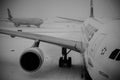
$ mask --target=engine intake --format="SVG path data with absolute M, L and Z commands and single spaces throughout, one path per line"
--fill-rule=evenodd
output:
M 29 48 L 25 50 L 22 54 L 20 58 L 20 64 L 23 69 L 29 72 L 37 71 L 42 65 L 44 60 L 44 56 L 42 50 L 36 47 L 34 48 Z

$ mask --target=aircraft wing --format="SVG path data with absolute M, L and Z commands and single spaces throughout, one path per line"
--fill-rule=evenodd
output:
M 82 42 L 70 40 L 68 40 L 60 38 L 53 37 L 45 35 L 35 34 L 27 32 L 21 32 L 9 30 L 4 29 L 0 29 L 0 33 L 2 34 L 6 34 L 12 36 L 25 38 L 35 40 L 40 40 L 40 41 L 52 44 L 67 48 L 78 52 L 83 53 L 85 50 L 85 48 L 87 44 Z
M 65 19 L 71 21 L 82 23 L 85 21 L 82 20 L 74 19 L 70 18 L 60 17 L 57 18 Z

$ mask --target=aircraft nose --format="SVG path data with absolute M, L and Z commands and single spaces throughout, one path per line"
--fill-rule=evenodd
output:
M 107 45 L 110 50 L 120 49 L 120 38 L 116 36 L 108 36 L 106 40 L 105 39 L 106 45 L 106 47 Z
M 105 58 L 103 63 L 104 63 L 103 67 L 102 65 L 103 69 L 105 69 L 106 73 L 108 73 L 111 79 L 109 80 L 113 79 L 111 80 L 120 80 L 120 38 L 116 36 L 108 36 L 105 40 L 105 45 L 104 43 L 106 50 L 106 52 L 104 56 Z

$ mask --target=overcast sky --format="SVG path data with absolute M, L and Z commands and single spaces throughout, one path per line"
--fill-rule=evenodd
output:
M 82 17 L 83 18 L 87 18 L 89 15 L 89 0 L 3 0 L 3 1 L 1 0 L 0 5 L 1 5 L 0 10 L 0 16 L 5 17 L 7 17 L 7 13 L 6 8 L 10 8 L 12 12 L 12 15 L 15 17 L 30 17 L 45 18 L 49 18 L 59 16 L 74 18 L 78 18 Z M 119 10 L 120 6 L 119 7 L 120 3 L 120 0 L 93 0 L 94 2 L 94 7 L 95 11 L 94 9 L 95 15 L 97 17 L 120 17 L 120 8 Z

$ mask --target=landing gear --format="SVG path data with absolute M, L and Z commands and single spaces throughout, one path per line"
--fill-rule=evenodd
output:
M 27 25 L 27 27 L 32 27 L 29 25 Z
M 40 41 L 41 40 L 35 40 L 34 45 L 33 43 L 32 47 L 39 47 Z
M 38 27 L 36 28 L 40 28 L 40 24 L 34 26 Z
M 16 31 L 21 32 L 22 32 L 22 29 L 20 29 Z
M 84 80 L 92 80 L 92 79 L 89 74 L 87 70 L 86 70 L 81 74 L 81 78 L 84 78 Z
M 83 63 L 82 70 L 83 70 L 81 74 L 81 78 L 85 80 L 92 80 L 92 79 L 89 74 L 85 63 L 85 59 L 84 55 L 82 55 L 83 59 Z
M 71 50 L 68 51 L 68 53 L 66 48 L 62 48 L 62 57 L 60 57 L 59 62 L 59 67 L 69 67 L 69 69 L 72 65 L 72 58 L 71 57 L 67 57 L 67 55 Z
M 16 27 L 20 26 L 20 24 L 14 23 L 15 27 Z

